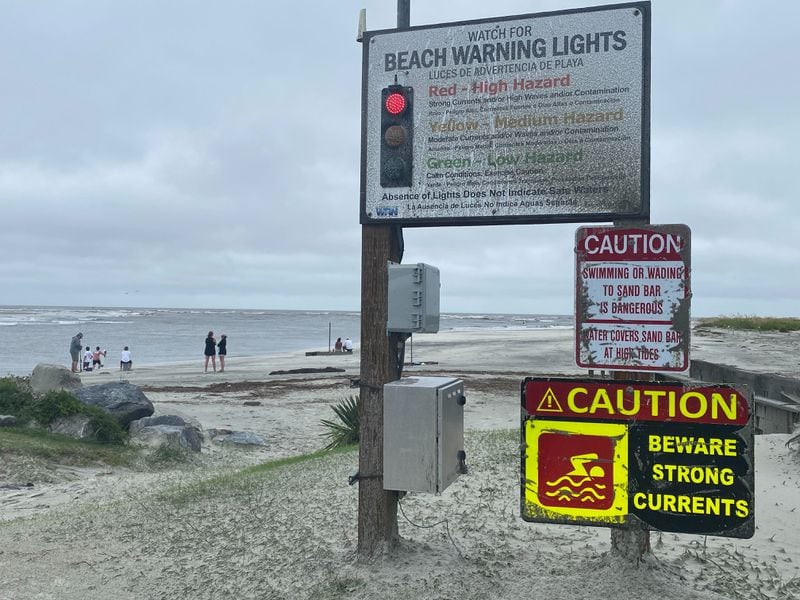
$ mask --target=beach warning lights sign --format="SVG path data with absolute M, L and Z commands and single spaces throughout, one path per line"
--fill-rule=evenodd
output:
M 748 538 L 754 533 L 753 426 L 748 395 L 731 386 L 698 386 L 669 382 L 647 382 L 591 379 L 527 378 L 522 382 L 522 445 L 521 514 L 526 521 L 605 526 L 634 526 L 665 531 Z

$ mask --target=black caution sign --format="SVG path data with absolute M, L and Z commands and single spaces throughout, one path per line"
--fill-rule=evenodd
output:
M 672 532 L 750 538 L 755 529 L 754 438 L 750 395 L 732 386 L 590 379 L 528 378 L 522 382 L 522 517 L 529 521 L 621 527 L 633 526 Z

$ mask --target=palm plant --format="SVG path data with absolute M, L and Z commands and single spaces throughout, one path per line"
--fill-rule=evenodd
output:
M 337 418 L 337 420 L 322 419 L 321 423 L 327 430 L 322 435 L 330 440 L 325 449 L 328 450 L 338 447 L 356 444 L 359 442 L 359 433 L 360 423 L 359 419 L 360 399 L 360 395 L 352 395 L 347 397 L 337 404 L 331 407 Z

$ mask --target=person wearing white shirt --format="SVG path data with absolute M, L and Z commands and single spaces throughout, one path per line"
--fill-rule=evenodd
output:
M 346 338 L 343 345 L 344 349 L 345 352 L 352 353 L 353 349 L 353 345 L 351 340 L 348 336 L 348 338 Z
M 120 356 L 120 371 L 127 371 L 131 370 L 132 366 L 132 362 L 131 353 L 129 350 L 128 346 L 125 346 Z
M 87 346 L 83 357 L 83 371 L 92 371 L 92 362 L 93 354 L 89 346 Z

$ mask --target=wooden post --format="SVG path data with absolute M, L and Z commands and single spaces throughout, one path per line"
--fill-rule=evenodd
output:
M 651 553 L 650 536 L 650 531 L 636 526 L 626 528 L 611 528 L 611 549 L 613 553 L 633 563 L 637 564 L 642 560 L 644 556 Z M 643 377 L 641 373 L 624 371 L 614 371 L 611 378 L 617 380 L 640 379 L 651 379 L 650 375 Z
M 633 563 L 638 564 L 645 556 L 651 553 L 650 538 L 650 534 L 649 530 L 637 528 L 615 528 L 611 530 L 611 544 L 612 552 L 620 556 Z
M 402 229 L 388 225 L 362 225 L 362 247 L 360 396 L 361 400 L 360 417 L 358 529 L 358 554 L 362 557 L 370 557 L 391 547 L 397 539 L 397 493 L 383 490 L 383 385 L 398 378 L 397 357 L 397 338 L 387 334 L 388 307 L 388 261 L 399 262 L 402 258 Z
M 388 334 L 388 262 L 401 262 L 403 253 L 402 228 L 396 225 L 362 225 L 360 401 L 360 415 L 358 529 L 357 553 L 363 559 L 391 548 L 398 538 L 397 517 L 397 492 L 383 490 L 383 385 L 401 376 L 405 336 L 400 334 Z M 397 0 L 397 30 L 410 28 L 410 0 Z
M 611 544 L 612 552 L 637 564 L 641 561 L 643 557 L 651 552 L 650 537 L 649 530 L 637 527 L 622 529 L 611 529 Z M 652 375 L 629 371 L 612 371 L 611 375 L 614 380 L 643 379 L 652 380 Z M 650 222 L 649 217 L 641 221 L 621 222 L 615 222 L 614 226 L 618 227 L 637 224 L 648 225 Z

